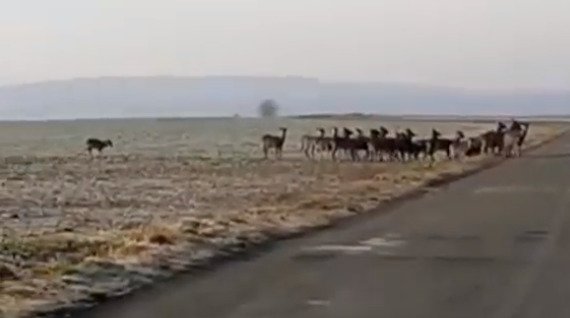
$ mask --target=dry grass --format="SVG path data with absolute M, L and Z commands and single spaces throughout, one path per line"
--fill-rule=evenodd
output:
M 96 301 L 130 290 L 155 279 L 184 269 L 193 263 L 213 256 L 230 246 L 237 250 L 273 237 L 329 223 L 336 219 L 364 212 L 380 203 L 413 190 L 442 175 L 456 174 L 480 166 L 480 159 L 457 162 L 441 161 L 434 165 L 418 162 L 408 164 L 310 162 L 300 159 L 297 144 L 292 144 L 284 161 L 262 161 L 245 157 L 225 158 L 186 156 L 159 156 L 148 154 L 113 155 L 92 160 L 84 156 L 15 156 L 6 158 L 0 168 L 0 175 L 4 181 L 0 189 L 2 239 L 0 243 L 0 308 L 5 316 L 17 316 L 33 310 L 46 310 L 86 300 Z M 551 126 L 533 127 L 529 143 L 541 142 L 562 128 Z M 473 132 L 488 128 L 471 125 Z

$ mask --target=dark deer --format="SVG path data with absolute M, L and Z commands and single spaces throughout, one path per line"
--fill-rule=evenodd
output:
M 420 155 L 422 155 L 422 158 L 426 158 L 429 151 L 429 147 L 430 141 L 429 139 L 421 139 L 417 140 L 413 140 L 412 143 L 411 153 L 416 160 L 420 159 Z
M 379 130 L 373 129 L 371 131 L 371 138 L 370 142 L 372 151 L 375 156 L 381 161 L 384 161 L 384 156 L 387 156 L 389 160 L 395 158 L 397 150 L 396 143 L 396 139 L 392 137 L 388 137 L 389 131 L 385 127 L 381 126 Z
M 453 144 L 453 140 L 449 139 L 441 138 L 441 133 L 435 129 L 432 129 L 432 136 L 430 140 L 429 149 L 429 155 L 432 161 L 435 160 L 435 154 L 439 151 L 444 151 L 446 154 L 448 159 L 451 159 L 451 145 Z
M 277 136 L 268 134 L 262 135 L 262 145 L 264 154 L 264 158 L 267 159 L 268 157 L 268 153 L 270 149 L 274 149 L 275 153 L 275 157 L 279 159 L 282 157 L 282 151 L 286 138 L 287 128 L 282 127 L 278 129 L 280 129 L 282 133 L 281 136 Z
M 483 148 L 484 142 L 483 138 L 480 136 L 476 137 L 470 137 L 469 140 L 469 146 L 466 152 L 465 153 L 466 156 L 471 157 L 479 155 L 483 152 Z
M 113 147 L 113 145 L 112 141 L 108 139 L 106 140 L 100 140 L 96 138 L 89 138 L 86 142 L 87 148 L 87 150 L 91 156 L 94 149 L 97 150 L 101 154 L 103 150 L 108 147 Z
M 331 155 L 332 160 L 336 161 L 336 155 L 339 150 L 344 151 L 345 153 L 350 155 L 352 160 L 355 161 L 356 159 L 356 154 L 354 150 L 354 140 L 350 138 L 353 133 L 350 129 L 344 128 L 344 136 L 339 136 L 337 127 L 333 127 L 333 149 Z
M 429 145 L 429 139 L 424 139 L 414 140 L 414 137 L 416 137 L 416 134 L 408 128 L 404 133 L 399 134 L 399 138 L 400 142 L 398 147 L 399 149 L 400 155 L 403 159 L 406 154 L 408 159 L 412 159 L 418 160 L 423 153 L 424 158 L 427 156 Z
M 484 144 L 483 151 L 486 153 L 502 153 L 504 139 L 503 138 L 505 129 L 507 128 L 505 124 L 501 122 L 498 122 L 496 131 L 488 131 L 481 135 Z
M 397 132 L 395 140 L 395 149 L 401 161 L 405 161 L 413 156 L 414 148 L 413 139 L 416 135 L 412 130 L 408 128 L 403 133 Z
M 359 151 L 364 151 L 365 153 L 365 157 L 363 158 L 370 159 L 370 149 L 369 151 L 370 138 L 365 136 L 363 132 L 360 128 L 356 128 L 357 134 L 356 138 L 354 140 L 354 150 L 356 154 L 356 158 L 360 160 L 360 158 L 358 154 Z
M 387 136 L 390 132 L 384 126 L 380 126 L 380 139 L 377 146 L 380 153 L 380 158 L 382 158 L 382 155 L 386 155 L 388 160 L 393 160 L 397 159 L 398 148 L 396 144 L 396 138 Z

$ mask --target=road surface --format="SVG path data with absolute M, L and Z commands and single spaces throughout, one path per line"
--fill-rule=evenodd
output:
M 280 243 L 269 252 L 255 258 L 231 262 L 214 271 L 172 282 L 119 302 L 110 303 L 76 316 L 83 318 L 171 318 L 177 317 L 218 318 L 313 318 L 320 317 L 357 318 L 488 317 L 570 317 L 570 137 L 568 135 L 543 148 L 425 195 L 400 204 L 389 212 L 372 214 L 336 228 L 305 237 Z

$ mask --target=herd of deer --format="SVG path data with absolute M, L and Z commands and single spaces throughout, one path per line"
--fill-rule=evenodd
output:
M 356 128 L 356 137 L 351 129 L 344 128 L 341 136 L 337 127 L 332 129 L 332 136 L 326 136 L 325 128 L 317 128 L 318 135 L 303 135 L 301 141 L 301 150 L 307 158 L 314 159 L 317 153 L 324 154 L 330 154 L 332 160 L 337 160 L 339 155 L 353 161 L 367 160 L 372 161 L 406 161 L 416 159 L 428 158 L 434 161 L 436 153 L 444 152 L 448 159 L 459 159 L 478 155 L 485 153 L 502 154 L 507 157 L 520 156 L 522 146 L 529 130 L 530 123 L 513 120 L 509 128 L 502 122 L 498 123 L 496 130 L 491 130 L 477 136 L 467 138 L 462 131 L 457 131 L 455 138 L 442 138 L 439 131 L 432 129 L 431 137 L 427 139 L 416 139 L 416 134 L 409 128 L 402 132 L 396 132 L 394 136 L 389 136 L 389 132 L 384 126 L 377 129 L 371 129 L 368 137 L 361 129 Z M 269 151 L 274 150 L 276 158 L 281 158 L 288 128 L 281 127 L 281 135 L 273 135 L 267 134 L 262 137 L 262 145 L 264 157 L 268 158 Z

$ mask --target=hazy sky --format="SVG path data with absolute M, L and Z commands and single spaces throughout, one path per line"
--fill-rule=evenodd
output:
M 506 88 L 570 88 L 570 0 L 231 0 L 0 0 L 0 84 L 78 77 L 114 75 L 301 75 L 318 77 L 325 80 L 418 82 L 470 87 Z

